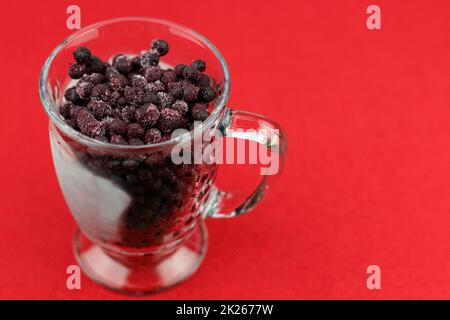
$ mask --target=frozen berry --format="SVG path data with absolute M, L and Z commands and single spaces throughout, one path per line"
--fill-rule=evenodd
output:
M 141 125 L 137 123 L 131 123 L 133 124 L 129 124 L 127 130 L 127 134 L 129 138 L 139 138 L 143 136 L 145 132 L 145 131 Z
M 155 105 L 150 103 L 146 105 L 142 106 L 136 110 L 135 116 L 137 121 L 145 128 L 146 127 L 150 127 L 155 125 L 160 117 L 160 113 L 158 109 Z
M 76 92 L 80 97 L 80 98 L 84 100 L 88 100 L 90 98 L 92 89 L 93 89 L 94 86 L 95 85 L 89 82 L 79 82 L 76 87 Z
M 73 103 L 69 101 L 67 101 L 62 104 L 60 108 L 60 113 L 65 119 L 69 119 L 70 117 L 70 111 L 73 106 Z
M 140 56 L 141 62 L 141 64 L 143 68 L 147 68 L 149 67 L 158 65 L 159 61 L 159 54 L 156 52 L 145 51 L 141 53 L 141 58 Z
M 168 108 L 161 110 L 159 125 L 159 129 L 164 133 L 169 133 L 175 129 L 177 128 L 177 127 L 180 123 L 182 118 L 180 114 L 176 111 L 172 109 Z
M 135 120 L 135 115 L 136 109 L 134 106 L 128 105 L 126 106 L 124 106 L 121 111 L 121 118 L 125 123 L 129 123 Z
M 191 66 L 186 66 L 183 71 L 183 75 L 184 79 L 191 81 L 195 81 L 199 79 L 200 74 L 198 70 L 195 68 Z
M 131 64 L 133 71 L 137 71 L 142 68 L 141 61 L 140 57 L 138 56 L 134 56 L 136 57 L 131 58 Z
M 83 77 L 81 80 L 85 82 L 90 82 L 95 85 L 100 84 L 106 81 L 106 77 L 103 75 L 99 73 L 91 73 L 93 74 L 83 76 Z
M 92 99 L 88 104 L 88 108 L 93 110 L 92 111 L 94 116 L 97 120 L 101 120 L 105 117 L 110 115 L 111 113 L 112 108 L 105 102 L 101 100 L 97 99 Z
M 161 82 L 162 82 L 167 85 L 167 84 L 178 81 L 177 80 L 177 76 L 175 72 L 176 71 L 170 70 L 165 70 L 163 73 L 162 77 L 161 75 Z
M 126 145 L 128 144 L 127 142 L 121 135 L 117 134 L 112 134 L 111 137 L 110 142 L 114 144 Z
M 187 103 L 185 101 L 181 100 L 176 100 L 171 106 L 172 109 L 176 110 L 179 114 L 184 115 L 188 112 L 189 108 Z
M 82 110 L 79 110 L 76 116 L 76 123 L 79 128 L 80 128 L 81 132 L 91 137 L 93 137 L 106 134 L 104 128 L 100 122 L 95 119 L 92 113 L 85 109 L 80 109 Z
M 91 56 L 88 65 L 89 70 L 93 73 L 97 73 L 101 74 L 105 73 L 106 67 L 104 62 L 99 58 L 95 56 Z
M 208 105 L 204 103 L 195 103 L 192 107 L 192 116 L 194 120 L 200 121 L 204 121 L 209 115 L 208 109 Z
M 165 85 L 159 80 L 158 80 L 154 82 L 150 82 L 148 85 L 148 90 L 154 92 L 166 91 L 165 90 Z
M 81 64 L 77 63 L 73 63 L 69 68 L 69 76 L 73 79 L 79 79 L 83 76 L 85 72 L 85 67 Z
M 125 75 L 129 74 L 132 70 L 131 62 L 130 61 L 126 56 L 122 55 L 118 57 L 117 57 L 114 63 L 114 67 L 115 67 L 117 71 L 124 75 Z
M 180 83 L 178 82 L 168 83 L 168 92 L 176 99 L 181 99 L 183 96 L 183 89 Z
M 163 73 L 163 70 L 158 66 L 152 66 L 154 67 L 149 67 L 145 69 L 144 74 L 145 77 L 148 82 L 153 82 L 160 79 Z
M 148 83 L 145 77 L 141 75 L 136 74 L 132 74 L 134 75 L 130 77 L 131 83 L 133 87 L 144 90 L 147 86 Z
M 154 128 L 150 128 L 152 129 L 147 130 L 144 137 L 144 142 L 148 144 L 150 144 L 157 143 L 161 141 L 161 133 L 158 129 Z
M 159 105 L 160 104 L 160 100 L 157 94 L 158 93 L 154 91 L 150 91 L 144 96 L 143 101 L 145 103 L 151 103 L 155 105 Z
M 158 52 L 160 56 L 163 56 L 167 54 L 169 50 L 169 46 L 167 42 L 163 40 L 159 39 L 152 41 L 152 49 L 154 49 Z
M 192 67 L 196 68 L 197 70 L 201 72 L 205 71 L 206 67 L 206 65 L 204 61 L 199 59 L 192 61 Z
M 168 108 L 173 104 L 174 100 L 174 99 L 170 94 L 160 91 L 162 92 L 158 92 L 157 95 L 158 96 L 160 100 L 160 105 L 159 103 L 160 109 Z
M 107 140 L 109 139 L 104 136 L 100 135 L 96 136 L 93 138 L 95 139 L 102 142 L 106 143 L 110 142 Z
M 99 84 L 95 85 L 91 91 L 91 97 L 94 98 L 98 98 L 104 100 L 109 100 L 110 90 L 107 84 L 101 83 L 103 84 Z
M 123 90 L 128 84 L 129 83 L 127 78 L 123 75 L 121 74 L 117 74 L 115 75 L 110 77 L 110 81 L 109 84 L 112 89 L 117 90 Z
M 128 171 L 133 171 L 137 169 L 140 165 L 140 161 L 136 159 L 124 159 L 121 164 L 124 169 Z
M 114 67 L 110 66 L 108 67 L 107 67 L 105 71 L 105 75 L 109 80 L 113 77 L 119 74 L 120 74 Z
M 64 96 L 66 100 L 74 103 L 75 104 L 79 105 L 83 103 L 83 101 L 78 94 L 75 87 L 71 87 L 66 90 Z
M 191 84 L 190 84 L 186 86 L 183 91 L 183 99 L 188 102 L 191 102 L 197 99 L 198 91 L 199 93 L 199 88 Z
M 207 86 L 208 87 L 204 87 L 200 88 L 199 95 L 200 99 L 201 99 L 204 101 L 208 102 L 212 101 L 215 97 L 216 96 L 214 91 L 211 87 Z
M 209 77 L 205 74 L 201 74 L 198 81 L 196 82 L 197 86 L 201 87 L 205 87 L 210 86 L 210 84 L 211 82 Z
M 123 135 L 127 130 L 127 126 L 124 121 L 123 121 L 119 119 L 114 119 L 111 123 L 109 127 L 110 132 L 113 134 Z
M 85 47 L 81 46 L 82 47 L 79 47 L 75 50 L 74 50 L 73 54 L 75 61 L 81 64 L 84 64 L 88 62 L 91 56 L 91 54 L 90 50 Z
M 183 72 L 187 65 L 183 64 L 177 64 L 174 69 L 175 72 L 177 76 L 181 78 L 183 76 Z

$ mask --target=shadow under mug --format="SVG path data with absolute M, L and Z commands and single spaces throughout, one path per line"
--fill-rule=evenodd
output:
M 215 218 L 234 217 L 249 211 L 262 199 L 273 179 L 281 170 L 284 160 L 286 141 L 282 129 L 274 121 L 259 115 L 230 109 L 226 107 L 230 89 L 229 72 L 225 61 L 214 45 L 201 35 L 185 27 L 163 20 L 140 17 L 130 17 L 109 20 L 91 25 L 76 32 L 55 48 L 43 66 L 39 83 L 41 101 L 50 120 L 49 125 L 51 147 L 56 173 L 67 204 L 78 225 L 73 243 L 76 259 L 87 276 L 102 286 L 124 293 L 141 294 L 153 292 L 173 286 L 192 275 L 200 265 L 207 247 L 207 235 L 204 220 L 209 217 Z M 165 39 L 169 43 L 171 50 L 162 60 L 166 65 L 174 65 L 200 58 L 206 62 L 208 75 L 214 79 L 218 95 L 210 105 L 210 116 L 202 123 L 198 132 L 220 132 L 223 136 L 261 143 L 271 152 L 279 156 L 279 169 L 276 174 L 263 176 L 255 191 L 238 207 L 232 208 L 234 194 L 220 190 L 214 185 L 218 164 L 214 163 L 186 164 L 174 164 L 171 160 L 171 150 L 181 143 L 190 143 L 197 139 L 195 131 L 188 132 L 174 139 L 150 145 L 137 146 L 117 145 L 102 142 L 81 134 L 65 123 L 58 110 L 63 100 L 63 94 L 70 81 L 66 70 L 73 59 L 72 50 L 81 45 L 89 47 L 95 54 L 105 59 L 118 53 L 137 54 L 155 38 Z M 208 143 L 203 143 L 202 152 L 207 148 Z

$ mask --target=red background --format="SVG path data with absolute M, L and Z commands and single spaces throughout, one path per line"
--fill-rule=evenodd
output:
M 175 21 L 197 30 L 215 43 L 229 64 L 233 81 L 230 105 L 272 117 L 284 126 L 289 140 L 288 159 L 284 174 L 270 196 L 250 214 L 237 219 L 208 221 L 210 240 L 206 259 L 195 276 L 174 289 L 145 298 L 287 298 L 450 298 L 450 58 L 450 6 L 448 1 L 374 1 L 382 9 L 382 31 L 369 31 L 365 24 L 368 1 L 235 1 L 80 1 L 83 26 L 107 18 L 131 15 L 155 16 Z M 83 275 L 81 291 L 66 290 L 66 266 L 75 263 L 71 250 L 71 238 L 75 224 L 65 204 L 55 176 L 49 148 L 47 122 L 38 97 L 38 76 L 45 58 L 60 41 L 72 32 L 65 28 L 66 8 L 73 1 L 33 2 L 12 1 L 2 8 L 0 19 L 1 49 L 0 198 L 0 298 L 127 298 L 96 286 Z M 372 264 L 380 265 L 382 272 L 382 289 L 371 291 L 366 288 L 366 267 Z

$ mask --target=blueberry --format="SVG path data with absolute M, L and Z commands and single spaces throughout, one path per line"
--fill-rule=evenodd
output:
M 95 119 L 92 113 L 85 109 L 82 109 L 77 112 L 76 119 L 76 123 L 78 127 L 79 127 L 81 132 L 91 137 L 99 136 L 100 135 L 104 135 L 105 133 L 104 127 L 102 126 L 100 122 Z
M 150 82 L 148 85 L 148 90 L 154 92 L 166 91 L 165 90 L 165 85 L 159 80 L 158 80 L 154 82 Z
M 120 119 L 114 119 L 111 123 L 109 127 L 110 133 L 113 134 L 123 135 L 127 130 L 127 126 L 124 121 L 123 121 Z
M 206 68 L 206 64 L 203 60 L 197 59 L 192 62 L 192 67 L 196 68 L 198 71 L 203 72 L 204 72 Z
M 112 134 L 111 137 L 110 142 L 114 144 L 126 145 L 128 144 L 126 140 L 120 135 L 116 134 Z
M 172 109 L 176 110 L 179 114 L 184 115 L 188 112 L 189 108 L 187 103 L 185 101 L 181 100 L 176 100 L 171 106 Z
M 152 49 L 156 50 L 159 54 L 161 56 L 163 56 L 167 54 L 169 50 L 169 46 L 167 42 L 163 40 L 159 39 L 152 41 Z
M 188 102 L 191 102 L 197 99 L 198 91 L 199 93 L 199 88 L 195 86 L 192 84 L 190 84 L 185 87 L 183 91 L 183 99 Z
M 158 121 L 160 117 L 160 113 L 158 109 L 155 105 L 150 103 L 151 104 L 144 105 L 137 109 L 135 115 L 136 119 L 144 128 L 154 126 Z
M 77 63 L 73 63 L 69 68 L 69 72 L 68 70 L 69 76 L 73 79 L 79 79 L 83 76 L 85 72 L 85 68 L 84 65 Z
M 138 146 L 138 145 L 142 145 L 144 144 L 142 140 L 138 138 L 130 138 L 129 141 L 129 145 Z
M 92 111 L 94 116 L 97 120 L 101 120 L 105 117 L 110 115 L 111 113 L 112 108 L 105 102 L 101 100 L 96 99 L 92 99 L 88 104 L 88 108 L 93 110 Z
M 106 67 L 105 63 L 99 58 L 95 56 L 91 56 L 88 65 L 89 70 L 93 73 L 97 73 L 101 74 L 105 73 Z
M 124 75 L 125 75 L 129 74 L 132 70 L 132 66 L 130 61 L 126 56 L 122 55 L 118 57 L 117 58 L 114 63 L 114 67 L 115 67 L 117 71 Z
M 211 87 L 207 86 L 208 87 L 204 87 L 200 88 L 199 95 L 200 99 L 201 99 L 206 102 L 209 102 L 213 100 L 214 99 L 216 95 L 214 91 Z
M 169 108 L 168 108 L 161 110 L 159 125 L 159 129 L 164 133 L 169 133 L 178 127 L 178 126 L 181 122 L 182 117 L 181 116 L 177 111 Z
M 91 54 L 90 50 L 85 47 L 81 46 L 74 50 L 73 55 L 77 63 L 84 64 L 88 62 L 91 56 Z
M 128 125 L 127 132 L 127 136 L 130 138 L 139 138 L 143 136 L 145 132 L 145 131 L 141 125 L 137 123 L 132 123 Z
M 88 100 L 90 98 L 91 94 L 91 92 L 94 86 L 92 83 L 88 82 L 79 82 L 76 87 L 76 92 L 79 96 L 80 98 L 84 100 Z
M 150 144 L 157 143 L 161 141 L 161 133 L 158 129 L 154 128 L 151 128 L 145 132 L 144 141 L 145 143 Z
M 159 59 L 160 55 L 156 52 L 145 51 L 141 53 L 141 57 L 140 58 L 141 60 L 141 64 L 143 68 L 147 68 L 153 66 L 157 66 L 159 62 Z
M 83 101 L 78 94 L 75 87 L 69 87 L 65 92 L 64 96 L 66 100 L 78 105 L 82 104 L 83 102 Z
M 181 99 L 183 96 L 183 89 L 180 83 L 178 82 L 168 83 L 168 92 L 176 99 Z
M 128 105 L 126 106 L 124 106 L 121 110 L 121 114 L 120 116 L 122 120 L 126 123 L 129 123 L 135 120 L 135 115 L 136 109 L 134 106 Z
M 184 79 L 191 81 L 195 81 L 199 79 L 200 74 L 198 70 L 195 68 L 191 66 L 186 66 L 183 71 L 183 75 Z
M 208 109 L 208 105 L 203 103 L 195 103 L 192 108 L 192 116 L 194 120 L 198 121 L 202 121 L 206 120 L 207 117 L 208 119 L 209 114 Z
M 177 64 L 174 69 L 175 72 L 178 77 L 180 78 L 184 75 L 183 74 L 184 69 L 188 66 L 184 64 Z
M 174 100 L 174 98 L 169 94 L 165 92 L 158 92 L 157 95 L 158 96 L 160 100 L 160 105 L 159 103 L 160 109 L 168 108 L 173 104 Z
M 162 77 L 161 75 L 161 82 L 162 82 L 167 85 L 167 84 L 178 81 L 177 80 L 177 76 L 175 72 L 176 71 L 170 70 L 165 70 L 163 73 Z
M 163 74 L 163 70 L 158 66 L 152 66 L 154 67 L 149 67 L 145 69 L 144 74 L 145 77 L 148 82 L 153 82 L 161 79 L 161 77 Z
M 205 87 L 210 86 L 211 81 L 209 77 L 205 74 L 201 74 L 198 81 L 196 82 L 197 86 L 201 87 Z
M 59 110 L 61 115 L 66 119 L 70 119 L 70 111 L 73 106 L 73 103 L 69 101 L 65 102 L 61 105 L 60 110 Z

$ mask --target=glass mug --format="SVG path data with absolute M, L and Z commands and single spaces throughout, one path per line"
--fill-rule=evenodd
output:
M 185 27 L 163 20 L 140 17 L 130 17 L 109 20 L 86 27 L 73 34 L 54 49 L 44 64 L 39 81 L 40 98 L 49 119 L 51 149 L 58 180 L 69 208 L 79 226 L 73 240 L 74 253 L 78 263 L 87 276 L 100 285 L 119 292 L 134 294 L 150 293 L 173 286 L 192 275 L 198 268 L 205 254 L 207 243 L 207 233 L 204 220 L 209 217 L 215 218 L 234 217 L 249 211 L 262 199 L 276 174 L 263 176 L 255 191 L 238 207 L 232 208 L 234 193 L 221 191 L 214 184 L 218 166 L 216 163 L 176 164 L 170 159 L 171 152 L 177 145 L 190 143 L 206 132 L 221 132 L 223 136 L 263 143 L 266 148 L 278 156 L 280 169 L 283 165 L 286 142 L 282 129 L 273 121 L 260 115 L 230 109 L 226 107 L 230 89 L 229 73 L 225 60 L 213 44 L 199 34 Z M 188 63 L 198 57 L 206 62 L 208 75 L 214 79 L 217 96 L 210 104 L 210 116 L 201 124 L 200 128 L 163 142 L 140 146 L 118 145 L 102 142 L 84 135 L 70 127 L 59 114 L 59 107 L 63 101 L 64 90 L 71 83 L 66 71 L 73 60 L 72 51 L 79 46 L 87 46 L 95 54 L 104 59 L 120 53 L 137 54 L 155 38 L 165 39 L 170 45 L 170 53 L 160 59 L 164 64 L 173 66 L 179 63 Z M 247 131 L 238 131 L 234 129 L 256 129 Z M 203 151 L 209 143 L 203 143 Z

